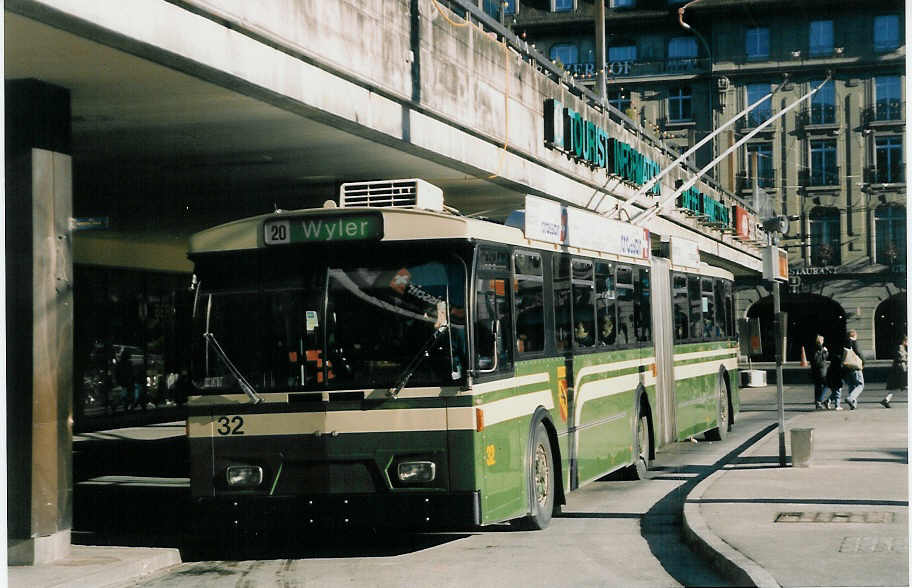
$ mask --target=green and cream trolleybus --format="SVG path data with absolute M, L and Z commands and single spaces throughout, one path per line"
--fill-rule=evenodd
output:
M 193 382 L 187 427 L 190 448 L 192 505 L 198 520 L 256 531 L 287 523 L 299 528 L 366 524 L 417 527 L 464 527 L 516 520 L 531 528 L 544 528 L 571 490 L 621 469 L 635 479 L 645 477 L 657 446 L 701 434 L 720 439 L 731 427 L 739 407 L 731 274 L 700 262 L 696 249 L 682 264 L 652 254 L 652 237 L 644 229 L 540 198 L 527 197 L 525 210 L 514 214 L 503 224 L 462 216 L 443 205 L 442 191 L 418 179 L 343 184 L 338 207 L 333 201 L 319 209 L 282 211 L 225 224 L 193 235 L 189 255 L 194 264 Z

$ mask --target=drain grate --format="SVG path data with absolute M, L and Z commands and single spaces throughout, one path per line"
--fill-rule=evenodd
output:
M 862 537 L 844 537 L 838 551 L 842 553 L 863 553 L 886 552 L 906 552 L 907 548 L 907 542 L 906 538 L 898 537 L 875 537 L 866 536 Z
M 895 512 L 865 512 L 861 513 L 841 512 L 811 512 L 780 512 L 776 517 L 775 522 L 790 523 L 893 523 L 895 519 Z

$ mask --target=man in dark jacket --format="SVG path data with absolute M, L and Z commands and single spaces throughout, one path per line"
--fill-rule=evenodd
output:
M 846 402 L 851 410 L 857 409 L 857 400 L 864 388 L 864 381 L 862 369 L 863 366 L 853 367 L 844 365 L 843 376 L 848 393 L 846 398 Z M 848 338 L 845 344 L 845 348 L 854 352 L 861 361 L 862 356 L 857 343 L 857 332 L 851 329 L 848 333 Z
M 824 408 L 824 404 L 826 397 L 827 388 L 825 379 L 826 367 L 826 362 L 828 358 L 828 351 L 824 344 L 824 337 L 819 334 L 816 338 L 815 350 L 812 355 L 810 363 L 811 374 L 815 389 L 815 409 L 820 410 Z

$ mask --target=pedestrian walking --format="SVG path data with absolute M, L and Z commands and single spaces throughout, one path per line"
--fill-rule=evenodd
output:
M 832 409 L 839 411 L 843 410 L 841 403 L 841 395 L 843 383 L 843 367 L 842 362 L 844 350 L 837 347 L 832 353 L 829 353 L 829 362 L 825 377 L 825 383 L 831 392 L 826 407 Z
M 881 400 L 881 404 L 886 408 L 890 408 L 894 390 L 906 390 L 908 385 L 907 372 L 907 336 L 903 336 L 902 340 L 896 352 L 887 381 L 887 395 Z
M 815 349 L 811 356 L 810 365 L 811 374 L 814 385 L 815 394 L 814 398 L 815 402 L 815 409 L 819 410 L 823 409 L 828 389 L 826 382 L 826 363 L 829 356 L 828 350 L 824 345 L 824 337 L 821 335 L 817 335 L 815 343 Z
M 850 330 L 844 347 L 843 360 L 843 377 L 847 391 L 846 402 L 851 410 L 857 409 L 857 401 L 864 388 L 863 367 L 863 362 L 860 351 L 857 344 L 857 332 L 854 330 Z

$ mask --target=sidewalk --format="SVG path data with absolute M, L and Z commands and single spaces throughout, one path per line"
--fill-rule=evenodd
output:
M 746 584 L 765 586 L 909 586 L 908 509 L 908 423 L 906 394 L 896 396 L 889 411 L 878 404 L 884 393 L 883 384 L 867 387 L 856 410 L 805 412 L 786 420 L 786 451 L 791 464 L 790 429 L 813 428 L 813 452 L 809 467 L 779 467 L 779 437 L 776 429 L 695 487 L 685 502 L 684 519 L 692 542 L 729 574 Z
M 96 588 L 120 586 L 162 569 L 181 563 L 179 549 L 94 546 L 72 545 L 70 557 L 50 563 L 34 566 L 12 566 L 8 567 L 9 583 L 10 588 L 40 588 L 90 586 Z

